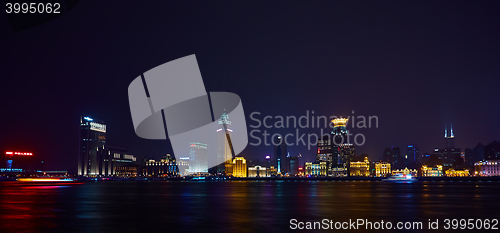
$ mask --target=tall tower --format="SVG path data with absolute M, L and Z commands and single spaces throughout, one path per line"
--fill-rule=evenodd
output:
M 94 176 L 103 174 L 100 168 L 101 160 L 99 150 L 104 150 L 106 143 L 106 125 L 101 121 L 88 117 L 83 117 L 82 115 L 80 122 L 80 135 L 78 161 L 78 175 L 83 176 Z
M 288 160 L 287 154 L 288 156 L 287 146 L 285 141 L 283 137 L 279 136 L 275 138 L 273 143 L 274 145 L 274 165 L 277 170 L 277 173 L 285 174 L 285 173 L 289 172 L 287 168 Z
M 230 176 L 232 173 L 232 169 L 233 155 L 231 141 L 231 135 L 233 131 L 230 127 L 231 125 L 228 114 L 224 111 L 220 118 L 218 122 L 218 126 L 217 132 L 218 136 L 217 161 L 217 174 L 224 174 Z
M 334 127 L 332 131 L 332 145 L 333 153 L 332 164 L 332 168 L 343 169 L 345 175 L 349 174 L 347 170 L 349 165 L 350 160 L 355 156 L 355 150 L 354 145 L 348 142 L 348 131 L 346 127 L 348 119 L 344 118 L 338 118 L 332 120 Z
M 452 126 L 451 124 L 450 131 L 450 135 L 448 136 L 447 132 L 447 128 L 445 124 L 445 135 L 446 145 L 445 149 L 448 149 L 455 148 L 454 141 L 454 135 L 453 131 Z

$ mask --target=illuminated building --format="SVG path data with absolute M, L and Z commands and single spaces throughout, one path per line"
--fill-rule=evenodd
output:
M 279 174 L 285 174 L 289 172 L 289 168 L 287 168 L 288 162 L 288 155 L 287 146 L 285 140 L 280 136 L 273 138 L 274 142 L 273 141 L 274 149 L 274 158 L 273 156 L 274 161 L 274 165 L 277 170 L 278 175 Z
M 478 176 L 500 176 L 500 160 L 488 160 L 486 161 L 480 161 L 475 163 L 475 175 Z
M 80 130 L 78 162 L 78 175 L 83 176 L 93 176 L 102 175 L 101 163 L 102 159 L 99 155 L 102 154 L 98 151 L 104 149 L 106 144 L 106 125 L 101 121 L 87 117 L 81 117 L 80 122 Z
M 445 171 L 446 176 L 449 177 L 466 177 L 470 176 L 469 172 L 470 171 L 466 169 L 464 170 L 459 170 L 449 169 Z
M 160 160 L 156 160 L 152 159 L 146 160 L 144 164 L 143 175 L 148 176 L 175 176 L 179 175 L 179 169 L 176 162 L 175 158 L 169 154 L 167 154 Z
M 304 168 L 303 167 L 299 167 L 298 170 L 298 175 L 300 176 L 304 176 Z
M 268 177 L 267 172 L 267 171 L 266 167 L 262 167 L 258 165 L 257 165 L 253 167 L 248 167 L 248 177 Z
M 224 111 L 220 118 L 218 122 L 219 127 L 217 130 L 218 139 L 217 146 L 218 146 L 217 151 L 217 174 L 224 174 L 230 176 L 232 172 L 232 166 L 233 156 L 232 149 L 230 143 L 231 135 L 233 131 L 230 127 L 231 126 L 231 122 L 228 115 Z
M 363 161 L 350 162 L 350 176 L 370 176 L 370 169 L 369 171 L 370 166 L 370 162 L 369 162 L 367 157 L 365 157 Z
M 376 163 L 375 164 L 375 176 L 378 177 L 383 177 L 387 176 L 391 174 L 391 164 L 387 162 L 378 162 Z
M 333 157 L 332 136 L 328 134 L 324 135 L 318 139 L 317 144 L 317 148 L 316 161 L 322 161 L 327 163 L 329 167 L 329 169 L 331 169 L 332 161 Z
M 272 167 L 267 168 L 267 175 L 268 177 L 277 176 L 278 172 L 277 174 L 277 170 L 274 166 L 270 166 Z
M 178 170 L 178 174 L 181 175 L 187 175 L 189 171 L 189 167 L 190 159 L 189 157 L 179 157 L 176 162 Z
M 190 144 L 189 155 L 190 160 L 189 161 L 189 172 L 190 174 L 194 174 L 207 173 L 208 171 L 208 151 L 207 144 L 195 142 L 191 142 Z
M 330 170 L 332 170 L 331 175 L 342 176 L 348 174 L 348 168 L 350 160 L 355 157 L 355 150 L 354 145 L 348 142 L 348 131 L 346 127 L 348 119 L 344 118 L 337 118 L 332 120 L 334 127 L 332 133 L 332 162 Z M 334 174 L 333 170 L 337 171 Z
M 314 162 L 306 162 L 305 165 L 305 175 L 318 176 L 326 176 L 327 174 L 327 163 L 322 161 L 316 161 Z
M 137 177 L 140 172 L 140 167 L 137 165 L 133 165 L 127 165 L 115 167 L 115 176 L 120 177 Z
M 413 177 L 417 177 L 418 175 L 418 170 L 416 169 L 410 169 L 406 168 L 404 169 L 400 169 L 392 170 L 392 175 L 394 175 L 392 176 L 401 174 L 404 175 L 406 178 L 406 175 L 411 175 Z
M 444 166 L 440 165 L 432 166 L 423 165 L 421 169 L 422 175 L 424 177 L 438 177 L 443 176 L 442 167 Z
M 287 156 L 288 166 L 289 171 L 289 175 L 294 175 L 298 174 L 299 170 L 298 172 L 299 165 L 299 161 L 298 157 L 291 157 Z
M 5 173 L 17 173 L 24 172 L 29 170 L 33 163 L 33 153 L 31 152 L 24 152 L 8 151 L 6 152 L 5 153 L 5 168 L 0 168 L 0 172 Z
M 127 153 L 127 149 L 126 148 L 108 145 L 105 145 L 103 149 L 99 149 L 97 158 L 98 158 L 99 169 L 98 171 L 99 175 L 106 176 L 111 176 L 115 175 L 116 167 L 129 166 L 136 162 L 136 157 Z
M 454 141 L 454 134 L 451 126 L 450 131 L 449 135 L 445 124 L 444 139 L 445 137 L 445 149 L 440 149 L 436 148 L 431 156 L 430 160 L 435 164 L 439 164 L 447 167 L 463 165 L 464 161 L 461 156 L 461 148 L 455 148 Z
M 246 160 L 242 157 L 236 157 L 233 159 L 232 166 L 232 176 L 237 177 L 247 177 L 247 165 Z

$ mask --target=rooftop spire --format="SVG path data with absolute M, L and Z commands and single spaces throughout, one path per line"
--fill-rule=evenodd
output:
M 452 127 L 452 123 L 451 126 L 450 130 L 451 136 L 449 136 L 453 138 L 454 136 Z
M 444 137 L 447 138 L 447 132 L 446 123 L 445 125 L 445 133 Z

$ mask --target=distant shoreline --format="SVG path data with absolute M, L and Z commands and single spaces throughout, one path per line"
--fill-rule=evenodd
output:
M 207 177 L 204 179 L 193 179 L 193 177 L 167 177 L 163 178 L 159 177 L 147 177 L 125 178 L 117 178 L 113 177 L 105 178 L 98 178 L 97 180 L 94 178 L 80 178 L 75 178 L 75 181 L 82 182 L 116 181 L 185 181 L 202 182 L 207 181 L 211 182 L 240 181 L 340 181 L 338 182 L 347 181 L 382 181 L 388 178 L 384 177 L 249 177 L 244 178 L 236 177 Z M 416 180 L 412 181 L 456 181 L 463 182 L 476 181 L 480 182 L 484 181 L 487 182 L 496 181 L 500 182 L 500 177 L 416 177 Z M 5 180 L 0 180 L 0 182 L 17 181 L 14 179 L 7 179 Z

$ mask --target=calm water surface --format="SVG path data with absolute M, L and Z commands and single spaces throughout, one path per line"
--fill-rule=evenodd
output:
M 429 219 L 462 218 L 500 218 L 500 182 L 461 182 L 457 181 L 400 183 L 392 183 L 377 181 L 238 181 L 226 182 L 144 182 L 113 181 L 109 182 L 92 182 L 76 184 L 46 185 L 32 185 L 16 182 L 0 182 L 0 232 L 7 232 L 204 232 L 298 232 L 290 229 L 290 219 L 296 219 L 300 221 L 320 221 L 325 218 L 340 221 L 362 218 L 371 221 L 422 221 L 425 227 Z M 428 230 L 419 230 L 414 232 L 428 232 Z M 354 232 L 363 232 L 367 230 L 355 230 Z M 453 232 L 458 230 L 447 230 Z

